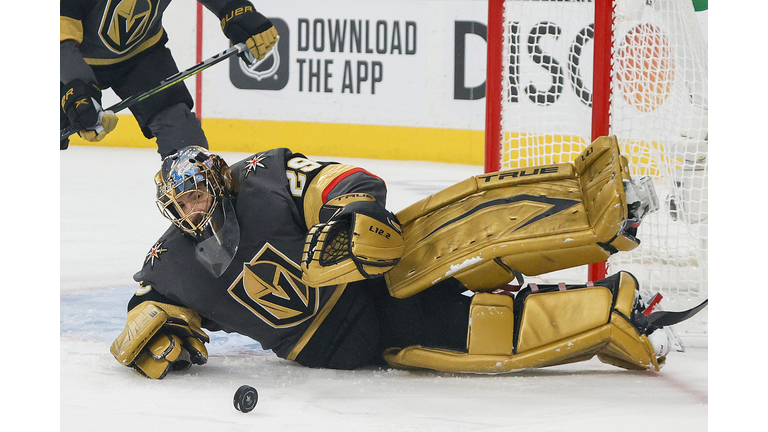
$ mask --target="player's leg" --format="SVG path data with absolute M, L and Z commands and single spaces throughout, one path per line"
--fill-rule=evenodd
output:
M 654 191 L 645 184 L 630 178 L 626 159 L 620 154 L 616 137 L 602 137 L 590 145 L 574 162 L 517 169 L 475 176 L 424 199 L 397 213 L 402 226 L 404 251 L 398 264 L 385 275 L 391 294 L 400 298 L 412 295 L 447 277 L 453 277 L 473 291 L 488 291 L 506 284 L 521 274 L 532 276 L 581 265 L 604 261 L 614 253 L 631 250 L 640 243 L 635 236 L 641 219 L 649 210 L 657 208 Z
M 307 367 L 318 368 L 343 369 L 348 370 L 382 362 L 377 319 L 370 294 L 362 283 L 352 283 L 335 290 L 343 290 L 338 299 L 329 301 L 325 308 L 334 303 L 328 312 L 321 311 L 291 351 L 283 356 Z M 275 351 L 280 355 L 279 350 Z
M 146 138 L 156 138 L 159 154 L 163 157 L 181 148 L 192 145 L 208 148 L 208 142 L 199 120 L 192 111 L 194 102 L 184 82 L 180 82 L 133 105 L 130 109 Z M 114 92 L 123 99 L 155 87 L 164 79 L 179 71 L 169 49 L 165 47 L 156 47 L 122 67 L 109 72 Z M 122 79 L 116 80 L 117 75 Z
M 156 139 L 159 154 L 163 157 L 176 150 L 192 145 L 200 146 L 204 148 L 208 148 L 208 141 L 201 126 L 201 122 L 190 109 L 189 105 L 183 102 L 166 107 L 157 113 L 148 124 L 147 129 L 149 129 Z
M 370 290 L 373 294 L 377 312 L 383 348 L 404 347 L 413 345 L 462 351 L 466 349 L 467 329 L 469 324 L 471 297 L 462 294 L 468 291 L 458 280 L 450 278 L 412 296 L 404 299 L 392 297 L 383 283 Z
M 472 299 L 460 294 L 467 290 L 455 280 L 446 281 L 432 288 L 405 299 L 391 297 L 382 278 L 348 284 L 330 312 L 308 330 L 303 338 L 286 358 L 296 361 L 305 366 L 338 369 L 351 369 L 374 364 L 385 365 L 382 354 L 387 347 L 398 346 L 403 347 L 415 345 L 456 350 L 462 350 L 466 343 L 469 305 Z

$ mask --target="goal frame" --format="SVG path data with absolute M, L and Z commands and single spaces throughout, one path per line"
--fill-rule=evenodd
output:
M 595 24 L 593 74 L 593 89 L 601 89 L 600 93 L 594 90 L 592 102 L 592 120 L 591 137 L 593 141 L 599 137 L 608 135 L 610 131 L 611 67 L 611 56 L 613 45 L 612 25 L 614 13 L 613 0 L 595 0 Z M 502 93 L 502 82 L 504 74 L 502 57 L 503 45 L 504 0 L 488 0 L 486 95 Z M 501 105 L 497 99 L 486 96 L 485 172 L 500 171 L 500 159 L 502 135 L 501 126 Z M 589 264 L 588 275 L 589 281 L 601 280 L 607 276 L 607 262 Z
M 708 100 L 707 41 L 691 0 L 512 0 L 488 0 L 485 150 L 485 172 L 570 161 L 591 142 L 602 136 L 616 135 L 633 176 L 650 178 L 656 190 L 661 208 L 647 215 L 637 231 L 641 243 L 636 250 L 613 255 L 608 261 L 552 275 L 532 275 L 547 280 L 553 277 L 577 283 L 602 279 L 610 272 L 625 270 L 638 276 L 642 294 L 660 293 L 665 297 L 664 308 L 686 310 L 708 298 Z M 707 310 L 679 325 L 678 331 L 694 344 L 706 346 Z M 562 91 L 569 80 L 571 93 Z
M 501 104 L 499 100 L 487 95 L 499 95 L 503 93 L 502 82 L 505 75 L 503 63 L 504 13 L 504 0 L 488 0 L 486 92 L 485 142 L 484 165 L 485 172 L 495 172 L 501 169 L 502 132 L 501 121 Z M 614 39 L 613 26 L 615 15 L 614 0 L 593 0 L 595 9 L 593 69 L 591 127 L 591 141 L 610 134 L 610 124 L 612 89 L 612 64 L 611 60 Z M 589 264 L 588 269 L 588 280 L 592 282 L 605 278 L 608 272 L 608 262 Z

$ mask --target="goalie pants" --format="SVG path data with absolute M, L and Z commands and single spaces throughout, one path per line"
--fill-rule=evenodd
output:
M 200 123 L 192 111 L 194 102 L 184 82 L 180 82 L 137 103 L 130 108 L 145 137 L 157 139 L 158 152 L 163 157 L 178 149 L 191 145 L 198 145 L 208 149 L 208 144 Z M 163 80 L 179 71 L 170 51 L 167 47 L 160 45 L 149 49 L 133 58 L 120 63 L 116 66 L 93 66 L 94 73 L 101 88 L 111 88 L 122 100 L 158 86 Z
M 453 350 L 465 350 L 471 298 L 461 294 L 467 289 L 455 279 L 448 279 L 411 297 L 400 299 L 390 296 L 383 277 L 349 284 L 337 303 L 307 344 L 297 356 L 296 361 L 305 366 L 316 368 L 353 369 L 368 365 L 385 365 L 382 354 L 385 349 L 392 347 L 405 347 L 415 345 Z

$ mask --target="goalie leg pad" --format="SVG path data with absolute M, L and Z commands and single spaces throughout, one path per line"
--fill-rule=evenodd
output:
M 473 298 L 470 308 L 470 317 L 467 341 L 467 352 L 474 355 L 495 355 L 508 356 L 513 353 L 514 335 L 514 323 L 513 300 L 510 296 L 483 293 L 478 293 Z
M 623 272 L 587 287 L 544 286 L 537 292 L 527 288 L 514 299 L 505 295 L 482 293 L 475 294 L 472 301 L 466 353 L 418 346 L 387 349 L 383 357 L 392 367 L 408 369 L 429 369 L 454 373 L 504 373 L 522 369 L 543 367 L 588 360 L 596 355 L 603 362 L 628 369 L 660 369 L 648 339 L 634 328 L 622 310 L 631 309 L 637 285 L 633 276 Z
M 530 276 L 581 265 L 605 261 L 612 253 L 634 249 L 639 243 L 632 231 L 637 222 L 627 203 L 624 182 L 630 180 L 626 160 L 620 154 L 616 137 L 604 137 L 595 141 L 573 162 L 492 173 L 473 177 L 435 194 L 401 211 L 397 216 L 403 227 L 404 250 L 401 261 L 385 275 L 391 295 L 401 298 L 408 297 L 446 278 L 455 277 L 473 291 L 490 291 L 513 280 L 518 272 Z
M 520 306 L 520 330 L 517 336 L 516 353 L 522 353 L 546 346 L 554 341 L 565 340 L 571 340 L 579 335 L 606 324 L 610 321 L 610 314 L 613 295 L 610 290 L 604 287 L 597 286 L 585 288 L 560 291 L 544 292 L 529 295 L 518 302 Z

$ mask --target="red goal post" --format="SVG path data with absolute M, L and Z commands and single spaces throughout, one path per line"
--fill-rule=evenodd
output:
M 707 151 L 707 44 L 690 0 L 488 0 L 485 172 L 570 161 L 597 136 L 617 135 L 623 155 L 629 158 L 632 175 L 652 177 L 662 208 L 645 219 L 638 234 L 642 245 L 635 251 L 615 255 L 606 263 L 590 266 L 587 276 L 590 281 L 604 277 L 608 271 L 629 270 L 638 277 L 645 290 L 663 293 L 667 309 L 687 308 L 707 297 L 707 190 L 708 174 Z M 685 331 L 705 334 L 707 315 L 703 312 Z

